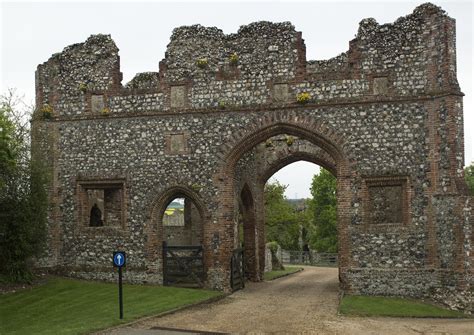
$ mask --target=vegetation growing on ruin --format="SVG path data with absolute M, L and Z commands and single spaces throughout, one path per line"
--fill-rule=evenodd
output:
M 86 92 L 88 88 L 87 84 L 83 83 L 80 83 L 78 88 L 79 88 L 80 91 L 84 93 Z
M 235 53 L 233 53 L 229 56 L 229 60 L 230 64 L 235 65 L 238 63 L 239 59 L 238 54 L 234 52 Z
M 311 97 L 310 93 L 306 92 L 302 92 L 302 93 L 297 94 L 296 99 L 298 103 L 302 104 L 306 103 L 310 101 Z
M 111 111 L 110 108 L 106 107 L 104 107 L 101 111 L 102 115 L 109 115 Z
M 53 113 L 53 108 L 48 104 L 46 104 L 42 106 L 40 110 L 41 113 L 44 118 L 51 118 Z
M 208 64 L 208 59 L 206 58 L 199 58 L 196 62 L 197 66 L 201 68 L 205 68 Z

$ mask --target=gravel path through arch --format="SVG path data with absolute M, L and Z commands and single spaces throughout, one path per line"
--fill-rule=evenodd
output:
M 107 334 L 154 334 L 153 327 L 173 328 L 212 332 L 235 333 L 252 333 L 256 334 L 267 333 L 285 334 L 294 333 L 317 334 L 364 334 L 391 334 L 395 335 L 410 334 L 442 335 L 457 334 L 474 334 L 474 319 L 460 319 L 372 318 L 345 317 L 337 315 L 338 297 L 338 269 L 333 268 L 305 267 L 304 271 L 269 282 L 255 283 L 248 283 L 245 289 L 214 303 L 196 306 L 173 314 L 141 321 L 129 327 L 114 330 Z M 164 331 L 155 330 L 157 334 L 164 334 Z

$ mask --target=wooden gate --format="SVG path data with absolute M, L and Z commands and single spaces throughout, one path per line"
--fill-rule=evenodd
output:
M 231 259 L 231 287 L 232 291 L 236 291 L 245 287 L 245 269 L 244 264 L 243 249 L 239 248 L 234 250 Z
M 164 285 L 171 286 L 194 287 L 204 287 L 205 275 L 203 259 L 203 250 L 202 246 L 168 246 L 166 242 L 163 242 L 163 265 Z

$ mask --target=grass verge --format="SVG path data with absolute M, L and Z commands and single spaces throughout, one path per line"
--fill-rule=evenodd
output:
M 285 266 L 285 268 L 284 270 L 280 270 L 272 271 L 264 273 L 264 280 L 268 281 L 276 279 L 281 277 L 286 276 L 293 273 L 301 271 L 303 269 L 300 267 L 295 267 Z
M 464 318 L 469 317 L 461 312 L 446 309 L 416 300 L 391 297 L 365 296 L 344 296 L 340 304 L 339 309 L 340 313 L 345 315 L 368 316 L 412 317 L 422 317 L 445 318 Z
M 91 282 L 78 280 L 58 278 L 51 278 L 47 284 L 15 293 L 0 295 L 0 334 L 81 334 L 114 326 L 122 323 L 126 323 L 139 318 L 160 313 L 216 297 L 223 293 L 214 291 L 167 287 L 158 286 L 130 285 L 123 285 L 124 303 L 124 319 L 120 320 L 118 316 L 118 284 Z

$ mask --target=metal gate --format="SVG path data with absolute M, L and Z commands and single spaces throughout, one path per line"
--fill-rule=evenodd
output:
M 245 287 L 245 269 L 244 264 L 243 249 L 239 248 L 234 250 L 231 259 L 231 287 L 232 291 L 236 291 Z
M 202 246 L 168 246 L 166 242 L 163 242 L 163 265 L 164 285 L 171 286 L 194 287 L 204 287 L 205 275 L 203 259 L 203 250 Z

